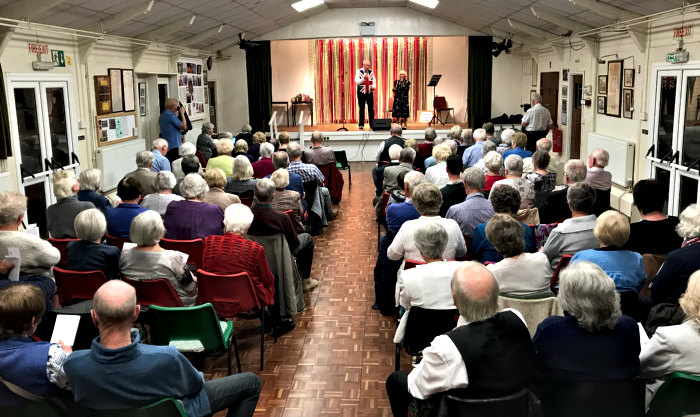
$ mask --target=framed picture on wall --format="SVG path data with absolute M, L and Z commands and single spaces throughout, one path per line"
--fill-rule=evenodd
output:
M 146 83 L 140 83 L 138 84 L 139 106 L 139 113 L 141 117 L 145 117 L 147 115 L 146 110 Z
M 129 69 L 122 69 L 122 76 L 123 92 L 124 112 L 130 112 L 135 110 L 134 89 L 134 85 L 133 70 Z
M 633 89 L 624 89 L 622 96 L 622 103 L 623 105 L 622 114 L 624 118 L 631 119 L 633 118 Z
M 617 117 L 621 117 L 621 101 L 622 97 L 623 73 L 622 69 L 623 65 L 623 61 L 620 60 L 616 61 L 608 61 L 608 74 L 606 115 Z
M 624 72 L 624 87 L 627 88 L 633 88 L 634 86 L 634 76 L 635 74 L 634 69 L 625 69 Z
M 607 76 L 605 75 L 602 75 L 598 76 L 598 94 L 607 94 Z
M 568 82 L 568 76 L 569 70 L 567 69 L 563 69 L 562 72 L 562 81 L 566 82 L 567 80 Z
M 562 94 L 562 98 L 566 98 L 568 95 L 568 85 L 562 85 L 561 90 Z
M 124 109 L 123 97 L 122 76 L 122 69 L 115 69 L 111 68 L 113 69 L 108 69 L 108 73 L 110 80 L 110 88 L 112 107 L 112 113 L 122 112 Z
M 600 114 L 605 114 L 606 112 L 606 96 L 598 96 L 597 99 L 597 113 Z

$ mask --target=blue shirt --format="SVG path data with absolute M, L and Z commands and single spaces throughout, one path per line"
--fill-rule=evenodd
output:
M 386 207 L 386 219 L 388 228 L 398 232 L 400 228 L 406 221 L 418 219 L 420 215 L 411 201 L 407 199 L 405 202 L 398 204 L 392 204 Z
M 485 231 L 486 223 L 482 223 L 474 229 L 474 233 L 472 243 L 472 259 L 475 259 L 482 263 L 488 261 L 496 263 L 503 259 L 503 258 L 486 238 Z M 537 250 L 534 235 L 529 225 L 521 222 L 524 228 L 525 252 L 530 253 L 535 253 Z
M 168 159 L 159 152 L 159 151 L 155 149 L 152 151 L 155 157 L 154 161 L 152 165 L 151 170 L 153 172 L 167 171 L 171 171 L 171 165 Z
M 108 198 L 105 197 L 94 191 L 86 190 L 80 190 L 77 195 L 79 201 L 83 201 L 92 202 L 94 206 L 98 209 L 104 214 L 106 214 L 107 210 L 111 209 L 112 207 L 111 203 Z
M 131 204 L 121 203 L 120 205 L 107 211 L 106 215 L 107 225 L 107 233 L 114 237 L 130 237 L 130 228 L 132 220 L 139 214 L 148 210 L 137 204 Z
M 179 127 L 183 124 L 171 110 L 164 110 L 159 117 L 159 123 L 161 138 L 165 139 L 168 143 L 168 148 L 171 149 L 179 148 L 182 141 L 182 133 Z
M 532 152 L 519 147 L 516 147 L 516 148 L 505 152 L 503 155 L 504 162 L 506 158 L 510 155 L 517 155 L 521 157 L 523 159 L 530 157 L 532 157 Z
M 447 211 L 445 218 L 454 220 L 458 223 L 463 234 L 468 235 L 474 235 L 474 230 L 477 226 L 486 222 L 495 214 L 491 202 L 486 199 L 481 192 L 469 194 L 466 198 L 464 202 L 451 206 Z
M 424 165 L 425 170 L 426 170 L 432 165 L 437 162 L 436 161 L 436 160 L 432 155 L 425 160 Z
M 205 379 L 175 347 L 147 345 L 140 343 L 138 332 L 134 331 L 131 335 L 132 342 L 128 345 L 117 349 L 107 349 L 99 343 L 100 337 L 94 339 L 90 350 L 83 350 L 72 352 L 64 363 L 64 370 L 70 382 L 75 401 L 85 407 L 95 409 L 113 409 L 143 407 L 168 397 L 172 397 L 181 400 L 189 417 L 203 417 L 211 413 L 208 397 L 203 389 Z
M 296 191 L 300 194 L 300 198 L 304 201 L 303 197 L 304 193 L 303 181 L 300 175 L 295 173 L 289 172 L 289 185 L 285 189 L 287 190 Z M 268 175 L 264 177 L 268 179 L 272 176 Z
M 462 157 L 462 161 L 464 166 L 469 167 L 473 167 L 482 157 L 482 147 L 483 141 L 479 141 L 474 144 L 466 149 Z
M 647 279 L 642 256 L 638 253 L 629 251 L 614 247 L 604 247 L 604 248 L 584 250 L 575 254 L 571 260 L 571 264 L 580 261 L 589 261 L 597 265 L 615 282 L 615 286 L 618 293 L 630 291 L 637 293 L 642 289 Z

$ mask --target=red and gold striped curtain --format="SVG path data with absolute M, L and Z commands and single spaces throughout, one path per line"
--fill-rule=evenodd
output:
M 362 61 L 368 59 L 372 62 L 372 66 L 377 82 L 377 89 L 374 94 L 375 106 L 375 118 L 390 118 L 389 99 L 392 95 L 393 81 L 398 78 L 399 70 L 405 70 L 411 85 L 409 97 L 411 121 L 417 119 L 417 111 L 426 109 L 428 37 L 405 37 L 407 38 L 332 39 L 316 40 L 310 41 L 313 48 L 310 57 L 314 75 L 315 97 L 314 102 L 317 124 L 341 123 L 344 117 L 346 123 L 358 123 L 359 109 L 354 81 L 355 72 L 362 66 Z

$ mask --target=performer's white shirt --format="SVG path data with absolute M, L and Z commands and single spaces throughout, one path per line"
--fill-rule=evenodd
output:
M 355 78 L 355 85 L 361 86 L 361 92 L 367 94 L 367 91 L 362 91 L 365 87 L 361 85 L 365 82 L 364 76 L 365 72 L 363 67 L 357 70 Z M 370 93 L 376 90 L 376 80 L 374 74 L 374 72 L 370 69 L 369 79 L 371 83 L 370 88 Z

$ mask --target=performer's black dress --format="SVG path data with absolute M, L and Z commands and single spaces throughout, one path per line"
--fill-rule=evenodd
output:
M 393 85 L 394 99 L 393 107 L 392 116 L 396 118 L 409 118 L 409 107 L 408 94 L 410 87 L 410 81 L 395 80 Z

